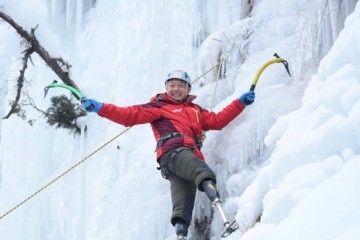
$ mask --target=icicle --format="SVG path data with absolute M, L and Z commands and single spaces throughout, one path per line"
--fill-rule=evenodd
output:
M 75 36 L 77 36 L 79 32 L 80 32 L 82 28 L 83 14 L 83 0 L 79 0 L 77 1 L 76 2 L 76 7 L 75 12 L 76 10 L 76 15 L 75 19 L 76 23 Z
M 54 18 L 56 14 L 56 0 L 52 0 L 51 3 L 51 17 Z

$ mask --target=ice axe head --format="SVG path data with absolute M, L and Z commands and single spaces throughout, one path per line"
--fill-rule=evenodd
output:
M 44 98 L 45 98 L 49 90 L 51 84 L 50 85 L 45 87 L 44 90 Z M 53 84 L 57 83 L 57 81 L 55 80 L 51 83 Z
M 280 61 L 283 63 L 286 70 L 290 77 L 291 77 L 290 70 L 289 69 L 288 62 L 286 60 L 282 59 L 284 61 Z M 278 54 L 276 53 L 273 55 L 277 58 L 280 58 Z
M 45 87 L 44 90 L 44 98 L 45 98 L 48 92 L 49 88 L 47 87 Z

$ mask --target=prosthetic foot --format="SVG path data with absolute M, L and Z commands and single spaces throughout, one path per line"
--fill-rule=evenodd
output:
M 233 232 L 236 231 L 239 227 L 238 223 L 234 219 L 231 223 L 227 220 L 223 211 L 220 204 L 221 202 L 218 191 L 217 192 L 216 186 L 213 180 L 207 180 L 202 183 L 204 185 L 202 185 L 206 194 L 213 204 L 213 207 L 217 207 L 224 223 L 225 229 L 224 233 L 222 235 L 223 239 L 224 238 L 228 236 Z
M 239 226 L 235 219 L 230 223 L 226 218 L 224 213 L 220 205 L 221 201 L 218 199 L 216 199 L 213 201 L 213 205 L 217 207 L 224 223 L 225 230 L 221 236 L 224 238 L 228 236 L 239 228 Z

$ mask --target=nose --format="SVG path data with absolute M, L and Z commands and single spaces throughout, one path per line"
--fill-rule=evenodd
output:
M 181 86 L 179 85 L 174 85 L 173 88 L 173 90 L 180 90 L 181 88 Z

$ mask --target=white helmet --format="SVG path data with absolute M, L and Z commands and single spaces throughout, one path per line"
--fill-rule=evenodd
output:
M 171 71 L 167 76 L 167 80 L 166 78 L 165 85 L 169 80 L 174 79 L 178 79 L 184 81 L 191 87 L 191 80 L 189 74 L 182 70 L 175 70 Z

